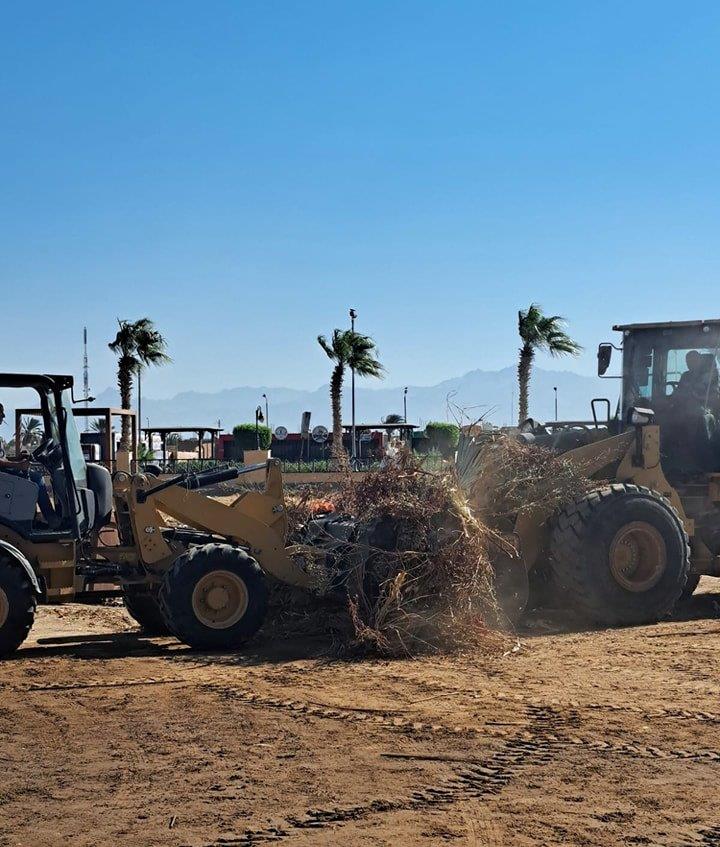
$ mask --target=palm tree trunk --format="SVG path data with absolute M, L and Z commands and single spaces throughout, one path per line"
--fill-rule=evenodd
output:
M 121 358 L 118 365 L 118 375 L 117 379 L 122 409 L 131 409 L 132 385 L 132 371 L 126 362 Z M 121 425 L 121 430 L 120 449 L 128 451 L 131 449 L 131 421 L 129 416 L 122 416 Z
M 518 366 L 519 402 L 518 424 L 522 424 L 529 416 L 529 387 L 533 362 L 535 353 L 533 347 L 526 342 L 520 350 Z
M 344 365 L 338 363 L 333 370 L 330 385 L 330 390 L 333 432 L 333 441 L 332 450 L 333 462 L 336 466 L 336 469 L 340 469 L 347 459 L 347 455 L 343 445 L 343 436 L 341 406 L 342 387 L 344 375 Z

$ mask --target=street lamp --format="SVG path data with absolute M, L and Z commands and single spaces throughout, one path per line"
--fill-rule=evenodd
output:
M 353 366 L 351 369 L 351 427 L 351 438 L 352 442 L 351 455 L 352 460 L 356 458 L 356 431 L 355 408 L 355 370 Z M 354 334 L 355 328 L 355 320 L 357 316 L 357 312 L 354 308 L 350 308 L 349 313 L 351 321 L 351 330 Z
M 256 438 L 256 442 L 257 450 L 260 450 L 259 423 L 264 421 L 262 408 L 259 404 L 255 411 L 255 420 Z
M 266 426 L 270 427 L 269 418 L 269 411 L 268 400 L 267 396 L 264 392 L 262 395 L 265 401 L 265 422 Z
M 554 407 L 555 421 L 558 422 L 558 394 L 557 396 L 558 389 L 556 385 L 553 389 L 554 393 Z
M 403 393 L 403 404 L 404 412 L 403 419 L 404 423 L 407 423 L 407 397 L 408 387 L 406 386 Z

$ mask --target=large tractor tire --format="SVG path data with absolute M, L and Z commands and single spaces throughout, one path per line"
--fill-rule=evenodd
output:
M 154 636 L 167 635 L 170 631 L 163 616 L 156 591 L 152 591 L 145 587 L 135 586 L 127 586 L 123 593 L 123 602 L 128 613 L 140 626 L 145 634 Z
M 696 573 L 690 573 L 687 582 L 679 599 L 678 603 L 684 603 L 690 600 L 695 591 L 698 587 L 701 575 Z
M 10 558 L 0 554 L 0 657 L 4 657 L 13 653 L 27 637 L 33 624 L 37 605 L 37 595 L 24 569 Z
M 160 604 L 167 626 L 181 640 L 196 649 L 231 649 L 242 645 L 261 628 L 267 610 L 268 590 L 259 564 L 243 550 L 224 544 L 213 543 L 194 548 L 178 557 L 164 578 L 159 595 Z
M 610 626 L 655 622 L 667 615 L 683 594 L 690 571 L 690 545 L 680 517 L 670 503 L 655 491 L 629 484 L 613 484 L 590 492 L 560 513 L 554 525 L 551 542 L 553 576 L 557 584 L 574 607 L 587 619 Z

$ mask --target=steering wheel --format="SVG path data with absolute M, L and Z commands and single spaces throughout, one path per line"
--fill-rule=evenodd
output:
M 54 442 L 53 438 L 49 436 L 44 436 L 41 440 L 39 444 L 30 454 L 32 461 L 36 462 L 52 470 L 62 461 L 62 452 L 60 446 Z

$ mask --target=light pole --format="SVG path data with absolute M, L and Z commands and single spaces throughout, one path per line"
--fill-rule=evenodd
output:
M 555 421 L 558 422 L 558 394 L 557 396 L 558 389 L 556 385 L 553 389 L 554 393 L 554 407 Z
M 263 415 L 262 406 L 258 405 L 255 411 L 255 420 L 256 440 L 256 444 L 257 450 L 260 450 L 259 424 L 263 419 Z
M 138 404 L 137 414 L 137 418 L 141 428 L 142 418 L 142 393 L 141 382 L 142 366 L 140 365 L 137 371 Z M 138 431 L 137 435 L 141 444 L 142 442 L 142 433 Z
M 355 408 L 355 370 L 353 366 L 351 369 L 351 437 L 352 442 L 351 457 L 354 461 L 356 457 L 356 431 Z M 357 312 L 354 308 L 350 308 L 349 313 L 351 321 L 351 330 L 354 334 L 355 328 L 355 320 L 357 316 Z
M 403 422 L 407 424 L 407 397 L 408 387 L 406 386 L 403 393 L 403 405 L 404 411 L 403 418 Z
M 265 393 L 261 394 L 265 401 L 265 424 L 268 428 L 270 427 L 269 418 L 269 408 L 267 395 Z

